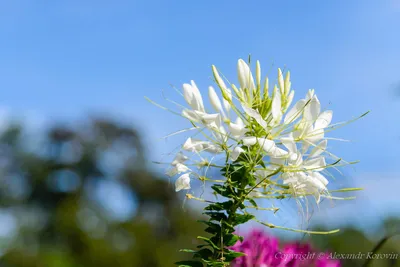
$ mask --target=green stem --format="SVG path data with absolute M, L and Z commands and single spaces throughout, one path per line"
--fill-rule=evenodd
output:
M 228 212 L 227 210 L 228 216 L 226 222 L 228 225 L 232 225 L 235 218 L 237 214 L 238 209 L 240 205 L 240 204 L 244 203 L 244 202 L 246 195 L 244 189 L 239 195 L 237 199 L 234 200 L 234 204 L 230 210 Z M 224 265 L 222 266 L 230 266 L 230 264 L 229 262 L 225 262 L 224 251 L 226 248 L 223 244 L 223 242 L 221 242 L 221 249 L 214 259 L 216 261 L 222 261 L 220 262 Z M 223 225 L 222 221 L 221 224 L 222 225 Z

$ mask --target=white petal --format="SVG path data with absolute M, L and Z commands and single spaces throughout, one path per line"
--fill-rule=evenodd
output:
M 220 76 L 215 66 L 213 65 L 212 64 L 212 69 L 214 77 L 216 81 L 216 82 L 222 91 L 223 90 L 227 90 L 227 88 L 223 80 Z
M 333 113 L 331 110 L 327 110 L 327 111 L 322 112 L 318 117 L 315 123 L 315 129 L 322 129 L 327 127 L 331 122 Z
M 193 139 L 189 137 L 183 145 L 183 149 L 188 151 L 195 152 L 199 152 L 203 150 L 203 145 L 205 142 L 201 140 Z
M 269 91 L 269 80 L 267 76 L 264 81 L 264 87 L 263 89 L 265 98 L 266 96 L 267 98 L 269 94 L 268 89 Z
M 296 91 L 291 91 L 288 96 L 287 99 L 287 101 L 285 107 L 285 112 L 291 104 L 293 100 L 295 92 Z
M 190 174 L 187 173 L 182 175 L 176 180 L 175 185 L 175 191 L 177 192 L 181 190 L 190 189 Z
M 252 91 L 252 90 L 256 89 L 255 88 L 253 77 L 250 69 L 246 62 L 241 59 L 239 59 L 238 64 L 238 77 L 241 89 L 245 89 L 246 88 Z
M 271 151 L 268 153 L 273 157 L 278 158 L 282 158 L 287 156 L 289 153 L 286 151 L 280 148 L 275 146 L 276 147 L 273 147 Z
M 247 107 L 244 105 L 242 105 L 242 107 L 246 114 L 255 119 L 260 125 L 262 127 L 265 129 L 267 127 L 267 123 L 266 122 L 259 113 L 258 111 L 251 108 Z
M 313 144 L 317 143 L 320 140 L 324 137 L 324 129 L 314 129 L 310 131 L 305 135 L 307 140 Z
M 226 143 L 228 141 L 229 137 L 229 136 L 223 125 L 220 125 L 217 132 L 215 133 L 219 139 L 222 143 Z
M 201 120 L 201 116 L 199 116 L 197 112 L 193 110 L 185 109 L 182 112 L 182 116 L 188 119 L 193 122 L 200 122 Z
M 189 105 L 194 109 L 198 108 L 197 107 L 197 106 L 194 99 L 193 90 L 191 85 L 186 83 L 184 84 L 183 85 L 183 94 L 184 98 Z
M 316 121 L 320 112 L 320 103 L 316 95 L 314 95 L 312 99 L 309 101 L 304 110 L 304 116 L 307 121 L 312 122 L 312 123 Z
M 239 116 L 236 121 L 236 123 L 229 123 L 228 127 L 232 135 L 236 138 L 238 138 L 245 134 L 247 131 L 243 122 L 240 118 Z
M 212 105 L 214 109 L 218 112 L 219 112 L 223 113 L 222 105 L 220 100 L 217 94 L 212 86 L 210 86 L 209 89 L 209 98 Z
M 190 171 L 190 170 L 186 165 L 179 163 L 177 164 L 172 168 L 168 170 L 166 174 L 171 177 L 177 174 L 179 174 L 185 172 Z
M 289 155 L 288 160 L 291 166 L 292 165 L 294 165 L 291 163 L 297 162 L 299 155 L 300 154 L 296 153 L 289 152 Z
M 296 184 L 300 181 L 298 181 L 298 177 L 294 175 L 291 173 L 283 173 L 281 177 L 282 177 L 283 181 L 283 184 Z
M 323 170 L 326 165 L 325 158 L 321 156 L 322 157 L 312 158 L 314 159 L 309 159 L 305 161 L 304 161 L 303 165 L 305 169 L 316 171 L 320 171 Z
M 283 144 L 290 152 L 295 153 L 297 152 L 297 147 L 295 141 L 294 143 L 293 135 L 291 134 L 287 137 L 283 137 L 280 139 Z
M 280 92 L 283 96 L 285 93 L 285 87 L 284 80 L 282 72 L 280 68 L 278 68 L 278 81 Z
M 276 86 L 274 90 L 274 95 L 272 101 L 272 109 L 271 107 L 272 116 L 275 122 L 279 122 L 282 116 L 281 107 L 281 93 L 277 90 Z
M 286 74 L 285 81 L 285 95 L 287 96 L 289 94 L 291 87 L 290 77 L 290 73 L 289 70 Z M 294 92 L 293 90 L 292 92 Z
M 171 164 L 172 165 L 176 165 L 180 163 L 183 163 L 188 160 L 188 157 L 186 156 L 181 152 L 179 152 L 175 157 Z
M 213 123 L 213 122 L 218 124 L 218 123 L 220 120 L 220 114 L 210 114 L 204 113 L 201 117 L 207 124 L 212 123 Z
M 308 93 L 307 91 L 306 101 L 310 100 L 314 95 L 314 89 L 309 89 Z
M 244 137 L 242 140 L 244 145 L 246 146 L 250 146 L 256 144 L 257 142 L 257 138 L 255 137 Z
M 315 192 L 314 195 L 316 202 L 318 205 L 320 203 L 321 197 L 320 198 L 321 194 L 319 192 Z
M 219 133 L 221 126 L 221 118 L 220 114 L 203 114 L 201 117 L 201 121 L 206 127 Z
M 245 127 L 245 125 L 243 121 L 240 117 L 237 117 L 235 121 L 236 124 L 242 126 L 240 127 Z
M 310 159 L 311 158 L 318 156 L 326 150 L 327 144 L 327 140 L 324 140 L 322 141 L 313 148 L 309 155 Z
M 193 109 L 198 110 L 204 112 L 205 112 L 202 98 L 201 94 L 194 81 L 192 79 L 191 84 L 191 85 L 195 102 L 196 104 L 196 108 Z
M 323 190 L 324 189 L 326 189 L 326 186 L 329 182 L 323 175 L 318 172 L 313 172 L 312 175 L 315 179 L 319 180 L 324 186 Z
M 294 157 L 291 158 L 289 164 L 293 165 L 294 166 L 301 166 L 303 162 L 303 156 L 300 151 L 297 151 L 295 159 L 294 158 Z
M 232 161 L 236 161 L 240 154 L 244 152 L 246 152 L 240 147 L 238 146 L 234 148 L 230 156 L 232 160 Z
M 260 63 L 257 59 L 256 66 L 256 82 L 257 88 L 261 88 L 261 70 Z
M 310 135 L 310 134 L 313 130 L 313 128 L 312 124 L 305 120 L 301 120 L 300 122 L 295 125 L 295 130 L 296 128 L 298 133 L 299 131 L 299 136 L 296 132 L 296 130 L 293 134 L 295 139 L 296 138 L 304 138 Z M 298 135 L 297 137 L 295 136 Z
M 304 143 L 303 141 L 301 151 L 303 154 L 307 152 L 310 146 L 310 143 L 305 140 L 304 139 Z
M 229 117 L 229 113 L 231 109 L 231 105 L 230 104 L 227 100 L 223 99 L 223 105 L 227 114 L 227 117 Z
M 269 152 L 273 151 L 273 150 L 275 147 L 275 142 L 271 140 L 263 138 L 258 138 L 257 140 L 259 145 L 263 148 L 264 151 L 268 153 Z
M 203 144 L 203 148 L 205 152 L 206 151 L 210 153 L 217 154 L 223 152 L 223 150 L 218 146 L 213 144 L 213 143 L 210 142 L 206 142 Z
M 285 163 L 285 159 L 280 157 L 275 157 L 271 156 L 270 158 L 270 162 L 274 165 L 271 165 L 276 167 L 276 165 L 283 166 Z
M 287 124 L 293 122 L 298 118 L 300 117 L 300 116 L 303 112 L 304 107 L 306 103 L 306 101 L 304 100 L 299 100 L 289 111 L 286 116 L 284 120 L 284 123 Z
M 313 194 L 315 198 L 317 204 L 319 204 L 321 200 L 321 195 L 319 191 L 317 189 L 316 192 L 315 190 Z

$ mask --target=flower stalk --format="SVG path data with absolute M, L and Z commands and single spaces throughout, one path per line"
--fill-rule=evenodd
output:
M 201 92 L 194 81 L 184 84 L 182 94 L 188 106 L 180 112 L 172 111 L 190 122 L 191 126 L 168 136 L 193 132 L 181 146 L 181 150 L 175 155 L 166 174 L 171 177 L 179 176 L 174 183 L 176 192 L 183 190 L 193 191 L 191 184 L 192 179 L 198 179 L 202 184 L 209 183 L 217 201 L 200 198 L 187 191 L 187 198 L 207 203 L 203 213 L 209 220 L 200 221 L 205 224 L 208 235 L 198 237 L 203 243 L 195 250 L 185 249 L 181 251 L 193 254 L 193 260 L 177 262 L 180 267 L 197 266 L 228 266 L 236 258 L 243 254 L 230 249 L 241 237 L 234 233 L 237 226 L 252 220 L 271 228 L 314 234 L 327 234 L 339 231 L 318 232 L 282 227 L 258 220 L 248 209 L 255 209 L 278 212 L 276 207 L 259 207 L 257 201 L 262 198 L 267 199 L 293 199 L 307 206 L 309 196 L 313 197 L 318 205 L 324 198 L 345 200 L 350 198 L 333 197 L 331 193 L 355 191 L 360 188 L 340 189 L 332 192 L 327 188 L 330 169 L 356 163 L 347 162 L 328 151 L 328 140 L 342 140 L 326 137 L 325 134 L 347 123 L 331 124 L 333 114 L 332 110 L 322 110 L 319 100 L 314 91 L 310 89 L 304 98 L 292 105 L 295 93 L 293 89 L 289 72 L 284 73 L 278 68 L 277 84 L 270 88 L 268 76 L 262 79 L 261 65 L 257 60 L 254 78 L 249 65 L 240 58 L 237 66 L 239 85 L 226 83 L 221 77 L 216 67 L 212 66 L 213 77 L 222 95 L 221 99 L 213 86 L 208 88 L 210 104 L 204 103 Z M 210 169 L 220 170 L 217 178 L 210 177 Z M 170 110 L 160 105 L 156 105 L 165 110 Z M 183 106 L 174 102 L 179 108 Z M 210 112 L 209 105 L 214 110 Z

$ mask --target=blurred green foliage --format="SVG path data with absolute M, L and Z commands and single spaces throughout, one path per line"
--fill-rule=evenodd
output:
M 8 218 L 0 224 L 0 232 L 9 229 L 7 234 L 0 235 L 0 267 L 54 267 L 165 266 L 173 266 L 174 262 L 188 256 L 179 252 L 180 248 L 191 247 L 197 244 L 195 238 L 202 230 L 202 226 L 196 222 L 196 215 L 189 210 L 182 209 L 183 200 L 178 198 L 169 181 L 152 173 L 147 170 L 144 152 L 138 133 L 133 129 L 111 121 L 101 119 L 86 121 L 81 124 L 56 126 L 31 133 L 24 130 L 22 126 L 15 124 L 4 131 L 0 137 L 0 218 Z M 121 202 L 121 191 L 126 196 Z M 115 203 L 111 207 L 106 203 Z M 116 207 L 118 212 L 112 209 Z
M 183 200 L 178 197 L 169 181 L 150 172 L 146 166 L 145 153 L 138 133 L 133 129 L 109 120 L 96 119 L 70 125 L 61 125 L 39 130 L 34 133 L 26 131 L 21 125 L 15 124 L 2 131 L 0 138 L 0 267 L 101 267 L 118 266 L 141 267 L 174 266 L 173 262 L 191 256 L 178 251 L 182 248 L 194 248 L 198 242 L 194 237 L 203 234 L 203 226 L 195 221 L 200 214 L 189 209 L 182 209 Z M 381 238 L 400 230 L 400 220 L 393 218 L 385 221 L 378 233 L 372 236 L 354 228 L 343 229 L 340 233 L 326 236 L 310 236 L 311 241 L 319 250 L 340 253 L 366 253 L 371 251 Z M 379 253 L 400 253 L 400 237 L 393 237 L 379 251 Z M 400 259 L 396 260 L 375 260 L 371 266 L 379 267 L 400 266 Z M 350 267 L 362 266 L 365 260 L 344 260 L 342 265 Z M 121 191 L 126 197 L 121 201 Z
M 337 254 L 356 255 L 361 253 L 363 259 L 350 259 L 342 260 L 343 267 L 362 267 L 369 252 L 370 254 L 378 244 L 380 240 L 386 237 L 390 237 L 377 252 L 377 254 L 386 254 L 387 258 L 372 260 L 369 266 L 376 267 L 400 267 L 400 236 L 398 235 L 400 232 L 400 218 L 388 217 L 382 224 L 376 232 L 372 231 L 367 234 L 360 230 L 352 227 L 343 229 L 337 234 L 323 236 L 313 235 L 310 238 L 312 243 L 322 251 L 326 251 L 330 253 L 335 252 Z M 397 257 L 393 256 L 397 254 Z

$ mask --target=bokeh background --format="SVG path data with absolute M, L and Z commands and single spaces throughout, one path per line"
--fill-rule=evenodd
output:
M 400 230 L 399 164 L 400 130 L 398 115 L 400 111 L 400 0 L 312 1 L 91 1 L 36 1 L 14 0 L 0 2 L 0 267 L 6 267 L 170 266 L 184 257 L 177 250 L 195 245 L 195 238 L 203 229 L 196 221 L 201 215 L 201 205 L 184 200 L 184 192 L 174 193 L 173 182 L 164 175 L 165 166 L 154 162 L 167 162 L 187 135 L 164 136 L 190 126 L 178 117 L 147 102 L 144 96 L 173 109 L 166 98 L 184 103 L 175 89 L 181 90 L 181 84 L 194 79 L 205 95 L 212 82 L 211 64 L 215 64 L 231 80 L 236 80 L 236 59 L 252 57 L 261 61 L 264 74 L 274 81 L 278 67 L 291 71 L 293 86 L 299 99 L 311 88 L 315 88 L 324 109 L 334 109 L 334 122 L 347 121 L 371 109 L 368 116 L 334 132 L 329 136 L 352 140 L 348 142 L 330 142 L 331 151 L 349 161 L 360 160 L 358 164 L 344 169 L 331 183 L 333 187 L 351 186 L 365 188 L 351 201 L 326 201 L 304 217 L 293 202 L 287 201 L 273 203 L 283 208 L 277 214 L 257 213 L 265 220 L 284 226 L 306 229 L 343 229 L 339 234 L 328 236 L 309 236 L 267 229 L 268 233 L 286 240 L 310 241 L 321 250 L 342 253 L 370 252 L 381 238 Z M 387 253 L 400 253 L 400 239 L 393 236 L 381 250 Z M 397 261 L 379 260 L 373 266 L 400 266 Z M 345 266 L 361 266 L 362 260 L 344 262 Z M 238 230 L 245 232 L 260 225 L 250 224 Z

